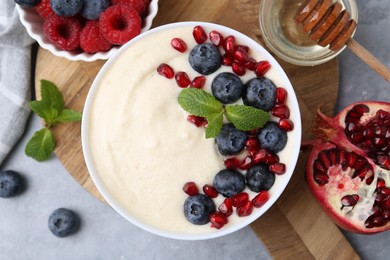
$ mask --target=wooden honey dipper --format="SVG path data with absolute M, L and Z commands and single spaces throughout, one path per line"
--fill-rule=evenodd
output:
M 329 46 L 329 50 L 337 51 L 345 45 L 357 56 L 375 71 L 390 83 L 390 70 L 361 45 L 351 37 L 357 26 L 356 20 L 350 19 L 350 15 L 346 10 L 342 10 L 343 6 L 338 2 L 334 3 L 330 0 L 307 0 L 298 10 L 294 18 L 298 24 L 302 24 L 304 32 L 309 34 L 310 39 L 314 41 L 319 45 L 323 47 Z

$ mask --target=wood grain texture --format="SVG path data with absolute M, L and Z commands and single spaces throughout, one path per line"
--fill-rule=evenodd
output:
M 250 226 L 268 250 L 273 259 L 358 259 L 356 253 L 342 234 L 315 202 L 309 191 L 304 179 L 304 168 L 306 156 L 302 153 L 291 181 L 282 195 L 274 206 L 264 215 Z M 153 23 L 154 27 L 172 22 L 197 20 L 218 23 L 235 29 L 262 43 L 258 23 L 259 0 L 224 0 L 211 2 L 206 0 L 193 1 L 189 0 L 159 0 L 159 12 Z M 311 139 L 311 129 L 315 111 L 320 104 L 325 113 L 332 114 L 334 109 L 338 90 L 338 66 L 336 60 L 314 67 L 299 67 L 277 59 L 285 70 L 293 85 L 297 95 L 301 111 L 303 140 Z M 81 111 L 84 105 L 85 99 L 92 82 L 104 61 L 90 63 L 69 61 L 63 58 L 56 57 L 41 48 L 38 53 L 36 72 L 36 87 L 39 94 L 39 79 L 46 79 L 56 83 L 64 94 L 66 105 L 71 108 Z M 104 201 L 94 185 L 86 168 L 81 148 L 80 123 L 61 124 L 53 129 L 58 143 L 55 152 L 57 156 L 76 181 L 97 198 Z

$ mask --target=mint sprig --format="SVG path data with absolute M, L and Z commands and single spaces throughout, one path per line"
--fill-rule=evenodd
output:
M 219 133 L 223 124 L 223 115 L 225 115 L 228 121 L 232 123 L 236 128 L 241 130 L 246 131 L 261 127 L 269 120 L 269 114 L 261 109 L 257 109 L 253 107 L 244 105 L 231 105 L 226 107 L 211 94 L 201 89 L 193 88 L 186 88 L 181 91 L 178 98 L 178 102 L 183 109 L 192 115 L 204 117 L 207 119 L 208 123 L 206 130 L 206 138 L 215 138 Z
M 48 159 L 51 155 L 55 148 L 56 144 L 54 136 L 51 130 L 53 126 L 59 123 L 70 122 L 76 122 L 81 120 L 82 116 L 80 112 L 70 109 L 66 109 L 63 96 L 55 84 L 46 80 L 41 80 L 41 100 L 31 101 L 29 104 L 32 111 L 42 118 L 45 123 L 45 127 L 34 134 L 25 147 L 25 154 L 33 158 L 38 161 L 43 161 Z

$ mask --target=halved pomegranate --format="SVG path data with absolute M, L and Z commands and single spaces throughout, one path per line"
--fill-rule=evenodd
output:
M 390 103 L 380 102 L 358 102 L 350 105 L 333 118 L 328 117 L 318 110 L 316 121 L 313 131 L 318 139 L 311 141 L 304 142 L 302 147 L 313 146 L 306 167 L 306 176 L 309 187 L 317 201 L 339 226 L 352 232 L 365 234 L 381 232 L 390 229 Z

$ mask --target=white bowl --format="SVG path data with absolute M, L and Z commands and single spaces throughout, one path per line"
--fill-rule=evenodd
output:
M 112 47 L 109 51 L 92 54 L 81 52 L 75 52 L 65 51 L 60 49 L 50 42 L 46 36 L 43 31 L 43 20 L 35 10 L 35 8 L 26 8 L 15 5 L 19 15 L 21 22 L 24 26 L 31 37 L 36 40 L 41 47 L 49 51 L 53 54 L 57 56 L 66 58 L 73 61 L 83 61 L 90 62 L 98 60 L 106 60 L 118 52 L 120 46 L 116 46 Z M 143 26 L 140 33 L 142 33 L 150 29 L 152 25 L 152 22 L 157 13 L 158 9 L 158 0 L 151 0 L 149 7 L 148 15 L 143 19 Z
M 293 88 L 286 74 L 274 58 L 261 46 L 255 41 L 235 30 L 219 25 L 201 22 L 180 22 L 155 28 L 133 39 L 122 47 L 118 53 L 107 61 L 96 77 L 88 94 L 83 112 L 82 129 L 82 147 L 87 167 L 91 177 L 99 191 L 111 206 L 121 215 L 129 221 L 145 230 L 161 236 L 184 240 L 199 240 L 219 237 L 236 231 L 248 225 L 266 212 L 277 200 L 287 185 L 293 173 L 298 157 L 301 139 L 301 119 L 297 99 Z M 117 192 L 126 188 L 125 181 L 113 167 L 108 167 L 106 171 L 98 170 L 101 160 L 119 160 L 113 152 L 123 154 L 118 146 L 128 142 L 121 139 L 119 143 L 107 141 L 104 147 L 92 142 L 91 139 L 97 140 L 98 143 L 107 136 L 96 138 L 96 131 L 105 128 L 112 128 L 112 123 L 118 122 L 118 118 L 113 118 L 114 114 L 124 114 L 123 109 L 119 111 L 112 108 L 123 102 L 127 104 L 133 103 L 127 95 L 127 89 L 130 93 L 133 88 L 126 87 L 126 94 L 121 91 L 111 96 L 106 93 L 115 93 L 115 86 L 110 86 L 106 83 L 113 79 L 120 79 L 119 85 L 128 86 L 127 79 L 134 78 L 130 67 L 132 63 L 142 71 L 144 66 L 137 65 L 146 63 L 134 60 L 125 55 L 127 51 L 135 50 L 138 42 L 142 42 L 141 52 L 150 53 L 155 44 L 159 46 L 158 50 L 163 57 L 157 57 L 153 53 L 153 61 L 159 64 L 153 64 L 145 77 L 157 79 L 159 83 L 169 81 L 156 73 L 156 69 L 162 60 L 169 59 L 168 63 L 177 58 L 178 53 L 174 59 L 169 55 L 170 41 L 171 37 L 178 37 L 174 30 L 178 28 L 186 28 L 186 33 L 191 34 L 192 28 L 197 25 L 201 25 L 208 32 L 215 29 L 225 35 L 234 35 L 237 41 L 248 46 L 253 51 L 271 63 L 271 69 L 265 76 L 272 78 L 277 78 L 277 86 L 282 86 L 288 91 L 288 105 L 291 112 L 290 118 L 294 123 L 294 130 L 288 133 L 288 140 L 286 148 L 279 154 L 281 161 L 286 164 L 286 172 L 276 177 L 276 181 L 270 192 L 270 199 L 260 208 L 255 208 L 250 216 L 240 218 L 236 224 L 227 225 L 221 229 L 210 228 L 209 224 L 200 232 L 193 232 L 187 233 L 182 229 L 178 232 L 145 223 L 143 219 L 134 215 L 124 206 L 123 201 L 129 200 L 130 196 L 120 196 Z M 178 187 L 174 187 L 177 191 L 174 196 L 186 196 L 181 189 L 184 182 Z M 119 162 L 120 167 L 131 162 L 127 155 L 125 160 Z M 150 49 L 146 45 L 145 39 L 152 39 L 153 43 Z M 178 209 L 176 223 L 180 217 L 184 219 L 182 210 Z M 164 43 L 156 42 L 160 34 L 163 33 Z M 130 129 L 122 127 L 113 127 L 115 131 L 125 128 L 125 135 Z M 114 150 L 106 153 L 106 147 L 115 146 Z M 174 78 L 169 86 L 176 90 Z M 160 183 L 161 178 L 157 178 L 157 185 L 165 186 Z M 104 157 L 96 157 L 97 150 Z M 119 187 L 112 188 L 111 181 Z M 156 94 L 153 100 L 157 100 L 160 94 Z M 96 103 L 100 110 L 94 110 Z M 125 114 L 130 114 L 130 110 L 126 109 Z M 176 204 L 178 207 L 184 203 L 184 198 L 181 204 Z M 188 45 L 189 38 L 184 38 Z M 142 115 L 142 111 L 137 111 L 137 114 Z M 118 94 L 121 100 L 115 99 Z M 132 178 L 130 182 L 138 182 Z M 138 100 L 139 105 L 145 104 Z M 107 140 L 112 137 L 109 133 Z M 164 46 L 167 46 L 167 50 L 163 50 Z M 175 97 L 172 102 L 177 102 Z M 123 134 L 118 134 L 122 139 Z M 149 190 L 144 190 L 146 195 Z M 124 64 L 117 61 L 127 62 Z M 174 128 L 178 127 L 176 122 Z M 118 126 L 123 126 L 121 122 Z M 162 178 L 166 178 L 164 174 Z

